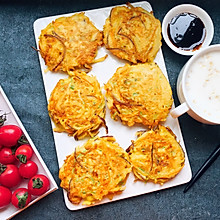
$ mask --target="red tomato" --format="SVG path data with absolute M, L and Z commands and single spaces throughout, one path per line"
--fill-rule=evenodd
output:
M 0 152 L 0 163 L 5 164 L 11 164 L 15 162 L 16 160 L 15 155 L 12 148 L 9 148 L 5 147 L 1 149 Z
M 0 186 L 0 208 L 2 208 L 10 204 L 12 195 L 12 192 L 7 188 L 3 186 Z
M 29 189 L 23 188 L 19 188 L 15 190 L 12 195 L 12 199 L 11 201 L 13 205 L 17 208 L 23 208 L 29 204 L 31 200 L 31 195 L 28 190 Z
M 14 125 L 7 125 L 0 127 L 0 145 L 7 147 L 11 147 L 16 145 L 18 141 L 21 137 L 23 133 L 21 129 L 18 126 Z
M 25 144 L 20 146 L 19 146 L 16 151 L 15 154 L 16 159 L 22 163 L 26 163 L 29 159 L 30 160 L 33 154 L 33 150 L 31 146 L 27 144 Z
M 49 179 L 44 175 L 38 174 L 40 175 L 36 175 L 29 180 L 28 185 L 28 189 L 32 195 L 34 195 L 38 196 L 43 194 L 49 189 L 50 185 Z
M 34 161 L 28 160 L 26 164 L 21 164 L 19 168 L 19 172 L 22 177 L 25 178 L 30 178 L 34 176 L 34 174 L 35 176 L 38 170 L 38 167 L 36 163 Z
M 9 188 L 13 187 L 19 184 L 21 180 L 21 179 L 18 168 L 15 165 L 11 164 L 6 165 L 0 164 L 0 184 Z

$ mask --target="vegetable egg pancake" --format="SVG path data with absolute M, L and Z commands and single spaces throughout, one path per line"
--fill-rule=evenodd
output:
M 83 198 L 83 205 L 91 205 L 98 201 L 102 200 L 104 196 L 108 196 L 111 200 L 114 193 L 122 192 L 125 188 L 124 183 L 125 185 L 127 177 L 131 170 L 131 165 L 128 160 L 128 156 L 126 152 L 115 142 L 115 138 L 111 136 L 99 137 L 98 136 L 89 140 L 82 146 L 78 146 L 72 154 L 67 157 L 64 163 L 59 172 L 59 177 L 61 180 L 61 187 L 67 190 L 69 200 L 74 204 L 79 204 Z
M 100 88 L 100 84 L 94 76 L 90 76 L 83 72 L 79 71 L 75 71 L 71 73 L 72 76 L 68 78 L 59 80 L 59 81 L 53 90 L 50 97 L 48 107 L 49 114 L 57 127 L 53 131 L 62 132 L 67 132 L 70 136 L 74 136 L 76 140 L 84 138 L 86 136 L 90 136 L 92 137 L 98 133 L 98 130 L 101 125 L 105 125 L 107 131 L 104 118 L 105 116 L 105 100 Z
M 180 172 L 184 165 L 185 160 L 185 156 L 180 144 L 176 141 L 176 137 L 168 127 L 160 126 L 156 130 L 152 130 L 145 132 L 140 132 L 136 141 L 132 141 L 132 145 L 126 150 L 129 154 L 129 159 L 133 166 L 133 171 L 137 179 L 144 181 L 151 181 L 155 183 L 160 183 L 161 185 L 177 175 Z
M 81 68 L 86 68 L 90 69 L 95 57 L 96 57 L 98 47 L 103 44 L 103 37 L 102 32 L 97 29 L 90 20 L 83 12 L 72 15 L 73 16 L 68 17 L 61 17 L 49 24 L 46 28 L 42 30 L 39 39 L 39 47 L 41 55 L 50 71 L 62 71 L 66 72 Z
M 152 62 L 150 63 L 131 65 L 127 64 L 123 67 L 118 68 L 115 73 L 105 86 L 107 102 L 107 106 L 108 106 L 110 110 L 111 116 L 116 121 L 119 117 L 123 123 L 129 125 L 127 126 L 132 126 L 136 123 L 141 123 L 148 126 L 153 126 L 157 125 L 161 121 L 165 121 L 171 108 L 173 102 L 172 95 L 172 91 L 168 81 L 156 63 Z
M 153 14 L 147 11 L 140 7 L 134 7 L 130 4 L 127 5 L 130 7 L 123 6 L 119 6 L 115 7 L 111 10 L 110 15 L 106 20 L 103 30 L 104 38 L 103 40 L 106 47 L 109 50 L 116 56 L 134 63 L 140 62 L 144 63 L 147 61 L 153 61 L 157 53 L 161 46 L 161 24 L 159 20 L 155 18 Z

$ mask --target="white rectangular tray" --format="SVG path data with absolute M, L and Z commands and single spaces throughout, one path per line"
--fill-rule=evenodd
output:
M 49 194 L 58 189 L 58 187 L 55 181 L 43 160 L 38 151 L 27 132 L 12 106 L 9 101 L 1 86 L 0 87 L 0 115 L 7 113 L 7 119 L 5 123 L 3 124 L 6 125 L 13 124 L 19 126 L 22 130 L 28 141 L 32 147 L 34 152 L 34 153 L 31 159 L 32 160 L 38 165 L 38 174 L 43 174 L 47 176 L 49 178 L 50 182 L 50 188 L 46 193 L 41 196 L 35 197 L 34 198 L 28 205 L 28 206 L 23 209 L 18 209 L 16 208 L 11 204 L 5 208 L 1 209 L 0 210 L 0 219 L 9 219 L 11 218 L 20 212 Z M 21 184 L 16 187 L 16 188 L 21 187 L 27 188 L 27 186 L 28 180 L 22 180 Z
M 169 181 L 162 186 L 158 184 L 150 183 L 145 183 L 138 181 L 134 183 L 134 177 L 132 173 L 128 177 L 125 191 L 119 195 L 115 195 L 112 201 L 118 200 L 151 192 L 183 184 L 189 181 L 192 175 L 184 143 L 179 125 L 178 120 L 168 116 L 165 126 L 169 126 L 176 135 L 178 140 L 183 148 L 186 158 L 184 167 L 178 175 L 173 179 Z M 108 58 L 104 61 L 93 65 L 90 75 L 95 75 L 102 86 L 108 81 L 115 72 L 118 67 L 123 66 L 125 62 L 113 56 L 109 51 L 103 47 L 98 50 L 97 58 L 101 57 L 108 53 Z M 115 121 L 110 118 L 110 113 L 107 107 L 106 117 L 106 121 L 109 131 L 109 135 L 113 135 L 116 139 L 116 140 L 122 148 L 127 149 L 131 142 L 131 141 L 136 139 L 135 135 L 136 131 L 145 128 L 138 126 L 129 127 L 122 125 L 120 121 Z M 76 146 L 82 145 L 87 140 L 76 141 L 65 133 L 59 133 L 53 132 L 58 159 L 59 167 L 62 166 L 67 155 L 71 154 Z M 39 58 L 47 99 L 48 101 L 52 91 L 59 79 L 68 78 L 67 74 L 60 73 L 44 72 L 47 68 L 39 52 Z M 103 8 L 85 11 L 85 15 L 89 17 L 96 27 L 100 30 L 102 30 L 106 19 L 109 15 L 112 7 Z M 63 16 L 70 16 L 75 13 L 67 14 L 37 19 L 34 23 L 34 30 L 37 47 L 39 48 L 38 42 L 41 31 L 43 29 L 51 22 L 57 18 Z M 168 77 L 161 48 L 155 59 L 155 61 L 159 66 L 167 78 Z M 75 210 L 88 207 L 80 205 L 74 205 L 69 202 L 66 191 L 64 189 L 64 195 L 66 206 L 71 210 Z M 148 11 L 152 11 L 151 6 L 147 1 L 134 3 L 131 5 L 142 7 Z M 101 136 L 106 135 L 104 128 L 101 128 L 99 134 Z M 99 204 L 110 202 L 108 199 L 103 199 Z M 53 129 L 55 124 L 51 121 Z

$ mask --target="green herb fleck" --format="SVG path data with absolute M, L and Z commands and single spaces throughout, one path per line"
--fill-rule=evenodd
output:
M 121 179 L 118 184 L 120 186 L 122 186 L 124 183 L 123 179 Z
M 139 169 L 143 172 L 145 172 L 145 170 L 139 167 L 137 168 Z
M 71 86 L 70 84 L 70 89 L 74 90 L 75 86 L 72 84 Z
M 82 156 L 81 152 L 77 157 L 78 158 Z
M 93 183 L 95 182 L 93 177 L 89 177 Z

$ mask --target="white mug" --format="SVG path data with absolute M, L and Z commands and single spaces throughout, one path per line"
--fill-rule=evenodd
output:
M 220 43 L 215 45 L 209 46 L 195 53 L 184 66 L 181 71 L 178 77 L 177 84 L 177 94 L 181 105 L 180 105 L 171 111 L 171 116 L 176 118 L 187 112 L 191 117 L 200 122 L 207 124 L 220 124 Z

